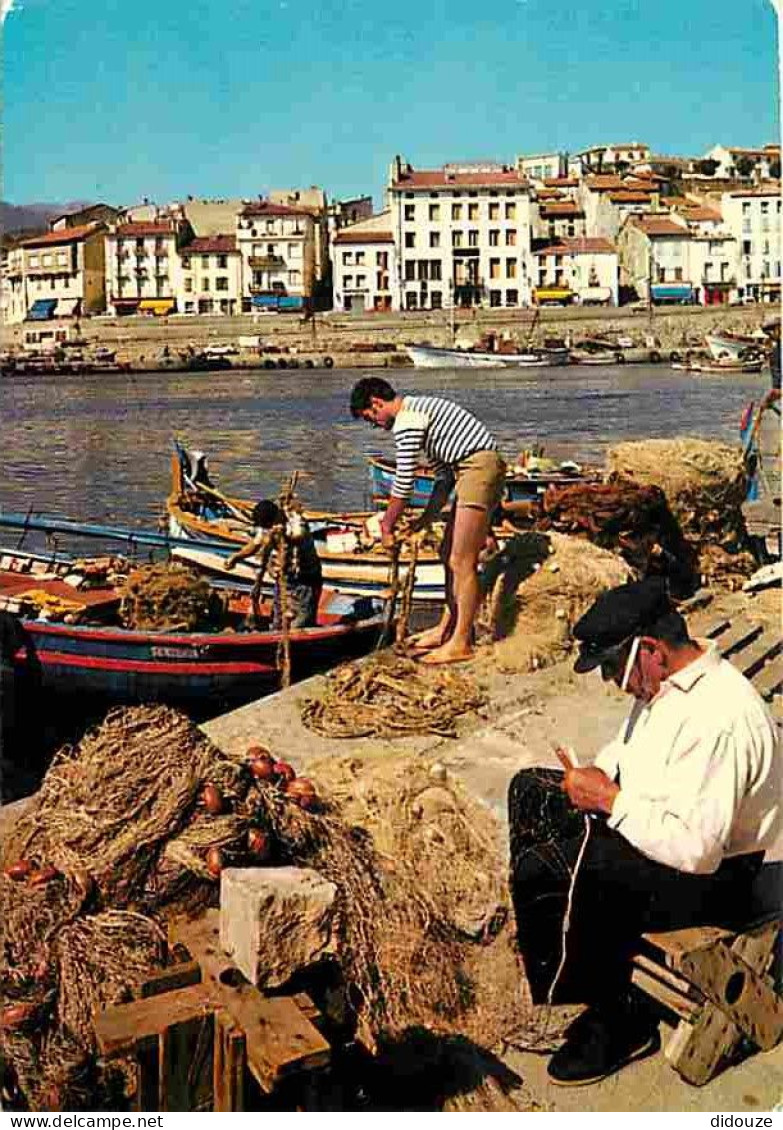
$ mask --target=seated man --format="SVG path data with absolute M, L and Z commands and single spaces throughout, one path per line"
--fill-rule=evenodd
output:
M 256 580 L 252 592 L 253 622 L 257 622 L 263 579 L 269 565 L 275 578 L 273 628 L 282 628 L 282 607 L 281 572 L 285 580 L 287 612 L 290 627 L 301 628 L 315 626 L 322 587 L 321 564 L 309 526 L 299 512 L 284 513 L 272 500 L 262 500 L 255 505 L 251 517 L 255 529 L 251 540 L 227 559 L 225 568 L 232 569 L 238 561 L 259 554 L 259 563 Z
M 573 628 L 581 649 L 574 668 L 581 673 L 597 667 L 635 700 L 616 738 L 601 750 L 593 766 L 573 768 L 575 756 L 558 750 L 566 771 L 522 770 L 512 780 L 509 793 L 512 892 L 520 947 L 534 1003 L 585 1003 L 590 1006 L 568 1029 L 566 1041 L 549 1062 L 549 1076 L 555 1084 L 591 1083 L 659 1046 L 656 1020 L 643 998 L 630 987 L 631 959 L 642 932 L 701 924 L 728 925 L 749 913 L 750 889 L 766 850 L 781 829 L 783 766 L 775 726 L 755 688 L 709 644 L 690 640 L 684 620 L 671 606 L 662 578 L 650 578 L 605 592 Z

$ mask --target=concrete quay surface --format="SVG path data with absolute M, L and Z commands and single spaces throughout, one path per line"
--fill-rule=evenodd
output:
M 487 689 L 487 707 L 459 720 L 458 735 L 454 740 L 430 735 L 392 739 L 325 739 L 305 728 L 300 719 L 300 702 L 319 693 L 325 678 L 320 675 L 204 724 L 203 730 L 223 752 L 241 756 L 250 744 L 265 744 L 303 773 L 314 763 L 330 756 L 360 760 L 416 754 L 428 763 L 440 763 L 497 817 L 499 837 L 507 844 L 506 792 L 516 770 L 533 766 L 558 766 L 552 752 L 553 742 L 573 747 L 585 764 L 614 733 L 627 712 L 629 700 L 617 690 L 603 685 L 598 674 L 575 676 L 568 661 L 535 673 L 506 675 L 482 664 L 476 660 L 478 681 Z M 543 1109 L 569 1111 L 666 1111 L 755 1113 L 771 1110 L 783 1102 L 783 1043 L 768 1053 L 757 1053 L 699 1089 L 684 1082 L 668 1064 L 662 1052 L 631 1065 L 600 1083 L 585 1087 L 568 1088 L 551 1085 L 546 1074 L 547 1056 L 510 1048 L 502 1059 L 521 1078 L 527 1092 Z M 660 1029 L 664 1046 L 673 1031 L 663 1023 Z M 693 620 L 691 630 L 698 635 L 699 620 Z

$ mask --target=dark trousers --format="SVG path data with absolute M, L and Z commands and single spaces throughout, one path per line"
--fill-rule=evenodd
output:
M 588 817 L 589 835 L 574 887 L 570 926 L 566 939 L 566 961 L 557 983 L 553 1002 L 595 1004 L 612 1000 L 625 993 L 630 985 L 631 959 L 643 932 L 706 924 L 730 926 L 750 913 L 751 887 L 763 859 L 763 852 L 727 859 L 714 875 L 697 875 L 681 872 L 645 857 L 600 817 Z M 562 772 L 534 769 L 517 772 L 509 788 L 511 869 L 510 880 L 519 944 L 534 1003 L 545 1004 L 561 958 L 563 924 L 572 874 L 585 834 L 585 816 L 573 808 L 560 788 Z

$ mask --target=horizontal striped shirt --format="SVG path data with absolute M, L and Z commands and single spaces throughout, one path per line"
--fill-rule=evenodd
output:
M 405 396 L 392 428 L 396 449 L 396 473 L 391 492 L 392 497 L 407 499 L 412 495 L 419 453 L 422 449 L 434 467 L 436 479 L 453 479 L 456 466 L 467 457 L 479 451 L 497 450 L 497 443 L 486 427 L 471 413 L 457 404 L 439 397 L 425 396 Z

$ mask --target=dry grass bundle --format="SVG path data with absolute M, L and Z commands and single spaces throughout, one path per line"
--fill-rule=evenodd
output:
M 506 561 L 501 563 L 490 600 L 490 619 L 493 636 L 497 641 L 492 652 L 492 660 L 502 671 L 530 671 L 549 665 L 564 657 L 571 648 L 571 627 L 601 592 L 632 579 L 631 568 L 619 557 L 584 540 L 556 533 L 542 534 L 534 532 L 515 536 L 505 547 Z
M 747 478 L 742 452 L 739 446 L 690 437 L 679 437 L 672 439 L 655 439 L 618 444 L 608 451 L 608 466 L 615 475 L 641 484 L 658 486 L 662 489 L 686 536 L 697 541 L 718 544 L 727 549 L 740 548 L 744 540 L 744 526 L 740 507 L 747 492 Z
M 306 726 L 327 737 L 359 737 L 363 736 L 396 737 L 406 734 L 432 733 L 444 736 L 454 736 L 457 717 L 481 705 L 484 699 L 475 684 L 465 677 L 450 671 L 426 670 L 411 660 L 380 653 L 369 662 L 343 665 L 327 676 L 325 688 L 319 698 L 305 700 L 300 714 Z
M 206 580 L 197 576 L 185 566 L 174 564 L 155 564 L 143 566 L 130 573 L 122 589 L 121 613 L 124 627 L 142 630 L 205 630 L 219 623 L 223 609 L 219 595 L 210 587 Z

